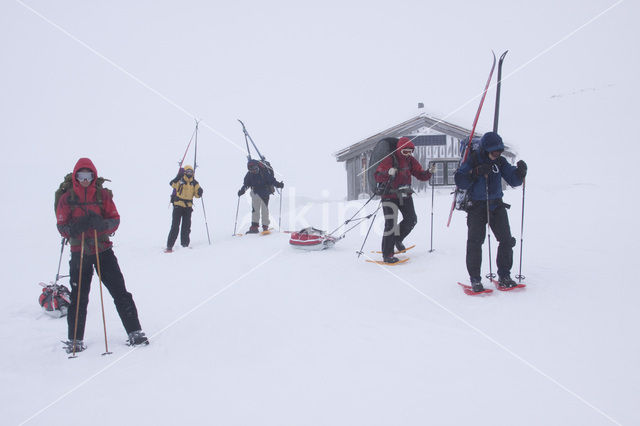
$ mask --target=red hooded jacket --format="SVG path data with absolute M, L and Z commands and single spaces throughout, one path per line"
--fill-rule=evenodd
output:
M 388 181 L 392 178 L 388 173 L 389 169 L 393 167 L 398 168 L 395 177 L 389 185 L 387 194 L 383 194 L 381 198 L 398 198 L 397 193 L 392 192 L 402 186 L 411 185 L 412 179 L 412 175 L 418 179 L 424 181 L 428 181 L 432 175 L 428 170 L 424 170 L 418 161 L 412 155 L 406 156 L 400 153 L 403 148 L 415 149 L 414 144 L 407 138 L 404 137 L 399 139 L 396 151 L 382 160 L 379 164 L 374 175 L 376 182 L 380 183 L 384 183 Z
M 112 247 L 109 235 L 115 232 L 119 225 L 120 217 L 112 198 L 110 191 L 101 188 L 101 202 L 97 195 L 96 180 L 98 176 L 96 167 L 89 158 L 80 158 L 73 169 L 73 190 L 68 191 L 60 197 L 56 211 L 58 230 L 62 236 L 69 239 L 72 252 L 79 252 L 81 248 L 81 237 L 72 237 L 70 233 L 72 224 L 80 218 L 92 212 L 99 215 L 104 219 L 102 231 L 98 231 L 98 251 L 102 252 Z M 87 189 L 80 185 L 76 178 L 77 171 L 84 168 L 93 171 L 94 178 Z M 85 252 L 95 255 L 94 228 L 90 228 L 85 233 Z

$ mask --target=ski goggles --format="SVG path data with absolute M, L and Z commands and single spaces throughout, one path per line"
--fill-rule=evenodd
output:
M 80 171 L 76 173 L 76 179 L 79 181 L 87 181 L 91 182 L 93 179 L 93 172 L 89 171 Z
M 400 150 L 401 154 L 405 155 L 406 156 L 410 155 L 415 151 L 411 148 L 405 148 Z
M 193 176 L 194 172 L 193 170 L 189 169 L 188 169 L 184 171 L 185 175 L 189 176 Z

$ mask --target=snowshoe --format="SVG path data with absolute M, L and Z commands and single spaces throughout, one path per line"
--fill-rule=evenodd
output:
M 83 342 L 82 340 L 70 340 L 66 341 L 62 341 L 62 343 L 66 346 L 63 346 L 63 348 L 66 352 L 68 354 L 76 353 L 81 352 L 86 349 L 86 347 Z
M 392 257 L 396 260 L 392 260 L 392 258 L 387 258 L 383 259 L 385 260 L 379 261 L 368 259 L 366 259 L 366 262 L 373 263 L 380 265 L 387 266 L 397 266 L 409 261 L 409 260 L 408 256 L 407 258 L 399 259 L 395 257 Z
M 499 280 L 492 279 L 491 281 L 495 284 L 496 288 L 501 291 L 510 291 L 518 289 L 526 288 L 526 285 L 521 283 L 519 284 L 517 283 L 508 276 L 499 278 Z
M 457 283 L 464 288 L 463 289 L 463 290 L 465 294 L 473 296 L 488 294 L 492 293 L 494 291 L 491 289 L 484 289 L 484 288 L 480 282 L 479 284 L 483 289 L 482 291 L 478 291 L 478 292 L 474 291 L 472 286 L 459 282 Z
M 485 291 L 485 289 L 482 284 L 480 280 L 471 280 L 471 287 L 472 291 L 476 293 L 480 293 Z
M 507 276 L 501 277 L 500 277 L 498 281 L 498 285 L 505 288 L 512 288 L 517 286 L 518 284 L 508 275 Z
M 145 333 L 140 330 L 136 331 L 134 331 L 128 334 L 128 339 L 127 344 L 130 346 L 148 345 L 149 343 L 148 339 L 145 334 Z

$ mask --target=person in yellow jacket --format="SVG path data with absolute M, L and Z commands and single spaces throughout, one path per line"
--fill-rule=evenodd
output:
M 193 200 L 194 197 L 199 198 L 202 196 L 203 190 L 194 177 L 194 170 L 192 166 L 187 165 L 183 168 L 181 168 L 176 177 L 170 181 L 170 185 L 174 190 L 171 201 L 173 205 L 172 223 L 170 231 L 168 236 L 166 252 L 172 251 L 180 229 L 180 224 L 182 221 L 180 236 L 182 247 L 188 247 L 190 243 L 191 220 Z

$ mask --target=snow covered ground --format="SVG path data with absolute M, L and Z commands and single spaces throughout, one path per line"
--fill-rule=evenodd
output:
M 193 2 L 179 8 L 165 3 L 91 5 L 70 1 L 59 4 L 15 1 L 1 5 L 2 56 L 0 113 L 5 201 L 0 218 L 4 224 L 2 256 L 5 290 L 0 301 L 0 418 L 7 425 L 212 424 L 235 425 L 579 425 L 640 424 L 637 396 L 640 392 L 639 292 L 633 260 L 640 251 L 635 208 L 637 95 L 640 70 L 636 2 L 544 2 L 516 9 L 511 2 L 491 2 L 484 9 L 461 1 L 431 9 L 420 3 L 304 6 L 283 2 L 215 7 Z M 450 229 L 445 227 L 450 200 L 448 190 L 435 193 L 434 252 L 429 253 L 431 194 L 415 198 L 419 221 L 408 242 L 417 244 L 406 265 L 381 268 L 356 257 L 367 228 L 355 228 L 331 250 L 308 253 L 289 248 L 287 233 L 232 237 L 238 189 L 244 174 L 244 141 L 236 118 L 241 118 L 285 181 L 282 230 L 296 230 L 308 224 L 331 230 L 365 201 L 344 202 L 344 165 L 335 163 L 330 153 L 411 116 L 405 106 L 422 100 L 443 118 L 480 91 L 488 70 L 491 49 L 510 49 L 505 68 L 500 131 L 530 165 L 526 191 L 523 269 L 527 290 L 469 298 L 455 283 L 467 278 L 464 263 L 466 229 L 463 212 L 456 212 Z M 58 342 L 66 337 L 66 321 L 45 316 L 38 305 L 39 283 L 55 277 L 60 245 L 52 209 L 54 189 L 80 156 L 91 157 L 101 175 L 109 178 L 122 219 L 114 248 L 151 345 L 131 350 L 110 298 L 105 294 L 109 356 L 105 356 L 97 279 L 93 281 L 85 341 L 89 349 L 70 361 Z M 201 203 L 196 206 L 192 236 L 193 248 L 161 253 L 170 226 L 169 185 L 192 129 L 192 119 L 181 106 L 204 119 L 199 141 L 197 177 L 202 184 L 212 244 L 208 246 Z M 438 44 L 428 57 L 414 57 L 419 48 L 447 30 L 453 16 L 470 26 Z M 520 240 L 521 187 L 506 192 L 513 234 Z M 447 119 L 468 127 L 478 101 L 474 100 Z M 379 250 L 381 221 L 379 216 L 364 251 Z M 493 100 L 491 91 L 479 128 L 491 129 Z M 247 195 L 241 201 L 239 229 L 247 230 Z M 429 27 L 415 25 L 419 15 L 432 17 Z M 433 57 L 460 67 L 432 67 Z M 272 198 L 272 215 L 277 224 L 278 198 Z M 479 31 L 476 23 L 502 22 Z M 370 67 L 380 59 L 395 66 Z M 469 7 L 468 18 L 455 12 Z

